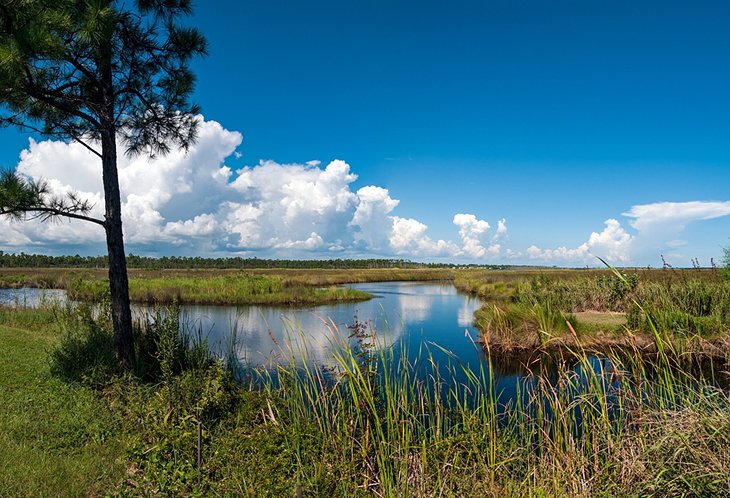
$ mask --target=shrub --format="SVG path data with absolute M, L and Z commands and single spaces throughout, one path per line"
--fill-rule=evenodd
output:
M 90 305 L 68 305 L 64 308 L 57 309 L 57 323 L 61 330 L 61 337 L 57 346 L 51 352 L 51 373 L 68 381 L 83 382 L 95 386 L 103 384 L 117 371 L 117 361 L 114 353 L 113 338 L 110 327 L 104 324 L 104 317 L 108 311 L 108 306 L 103 304 L 99 306 L 98 317 L 94 316 L 94 311 Z
M 70 305 L 56 311 L 56 321 L 61 330 L 60 341 L 51 353 L 51 372 L 65 380 L 86 383 L 95 387 L 103 386 L 119 371 L 115 354 L 108 301 L 94 306 L 87 304 Z M 135 326 L 135 345 L 137 361 L 135 375 L 145 381 L 170 383 L 173 377 L 190 370 L 203 370 L 213 365 L 216 360 L 201 332 L 193 333 L 187 328 L 180 326 L 179 309 L 176 305 L 150 311 Z

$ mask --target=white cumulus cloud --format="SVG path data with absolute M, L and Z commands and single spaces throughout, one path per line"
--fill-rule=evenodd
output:
M 441 239 L 434 241 L 427 234 L 428 226 L 414 219 L 396 217 L 392 217 L 392 228 L 390 238 L 390 247 L 398 254 L 410 254 L 416 256 L 451 256 L 458 255 L 460 251 L 459 247 L 451 241 Z
M 238 177 L 229 185 L 236 193 L 235 200 L 229 202 L 217 213 L 228 236 L 228 248 L 245 250 L 266 248 L 285 249 L 324 247 L 327 241 L 351 239 L 347 227 L 355 212 L 359 198 L 350 188 L 350 184 L 358 178 L 351 172 L 348 164 L 343 161 L 334 160 L 323 169 L 313 164 L 281 164 L 271 161 L 263 161 L 256 166 L 244 168 L 238 171 Z M 319 242 L 313 243 L 312 234 L 317 234 Z
M 130 245 L 181 243 L 179 236 L 210 235 L 215 224 L 205 213 L 206 209 L 215 209 L 227 195 L 230 169 L 222 163 L 242 141 L 240 133 L 227 131 L 218 123 L 199 117 L 199 140 L 187 154 L 180 150 L 173 150 L 170 154 L 151 159 L 145 156 L 130 157 L 120 153 L 118 159 L 118 167 L 125 238 Z M 101 165 L 99 159 L 79 144 L 48 140 L 37 142 L 31 139 L 28 148 L 21 153 L 16 172 L 31 178 L 47 180 L 52 195 L 64 195 L 73 190 L 93 205 L 90 216 L 103 219 L 104 207 L 101 179 Z M 61 220 L 52 224 L 35 221 L 11 224 L 4 220 L 0 245 L 11 246 L 21 232 L 37 246 L 74 246 L 103 243 L 104 235 L 100 227 L 86 222 Z M 124 150 L 122 145 L 118 143 L 118 150 Z
M 376 186 L 366 186 L 361 188 L 356 192 L 358 203 L 353 216 L 349 224 L 353 228 L 355 241 L 373 250 L 382 250 L 389 245 L 390 234 L 393 224 L 393 219 L 389 214 L 398 206 L 399 201 L 391 198 L 388 189 Z
M 497 230 L 494 237 L 494 240 L 503 240 L 507 238 L 507 231 L 506 220 L 507 219 L 503 218 L 499 220 L 498 221 L 498 225 Z
M 400 201 L 392 196 L 388 189 L 375 185 L 352 188 L 358 177 L 344 160 L 334 160 L 325 165 L 317 161 L 283 164 L 268 160 L 238 169 L 225 165 L 228 157 L 241 157 L 237 150 L 243 139 L 240 133 L 227 130 L 215 121 L 207 121 L 200 115 L 198 140 L 187 153 L 177 149 L 165 156 L 154 157 L 119 155 L 118 164 L 125 238 L 130 251 L 161 254 L 174 253 L 210 255 L 232 253 L 293 257 L 320 252 L 323 258 L 335 252 L 344 256 L 374 254 L 413 257 L 450 257 L 478 259 L 499 254 L 500 243 L 487 244 L 488 223 L 471 214 L 458 213 L 453 217 L 461 242 L 430 237 L 428 226 L 419 220 L 397 216 L 395 211 Z M 16 171 L 30 178 L 47 180 L 54 196 L 75 192 L 93 204 L 90 216 L 103 218 L 103 201 L 100 160 L 81 145 L 49 140 L 37 142 L 32 140 L 22 153 Z M 98 226 L 75 220 L 51 224 L 35 221 L 16 223 L 3 219 L 0 223 L 0 249 L 44 251 L 61 252 L 87 247 L 88 252 L 103 252 L 104 233 Z M 505 233 L 504 220 L 499 220 L 497 236 Z
M 586 242 L 575 248 L 569 248 L 562 246 L 555 249 L 542 249 L 535 245 L 530 246 L 525 253 L 532 259 L 537 259 L 552 262 L 585 262 L 593 260 L 598 256 L 610 262 L 625 262 L 630 260 L 630 252 L 633 236 L 626 232 L 616 219 L 609 219 L 604 222 L 605 226 L 602 232 L 592 232 Z
M 274 245 L 274 248 L 295 249 L 301 249 L 310 251 L 322 248 L 324 245 L 324 240 L 316 232 L 312 232 L 306 240 L 296 240 L 292 241 L 290 240 Z
M 490 228 L 488 222 L 478 219 L 472 214 L 467 214 L 457 213 L 453 219 L 453 224 L 459 227 L 459 236 L 461 237 L 463 245 L 462 250 L 466 255 L 476 258 L 482 258 L 489 252 L 489 248 L 485 247 L 483 240 Z M 494 247 L 499 252 L 499 244 L 492 247 L 492 255 L 494 252 Z

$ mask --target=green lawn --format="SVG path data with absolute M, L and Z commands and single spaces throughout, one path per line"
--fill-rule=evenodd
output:
M 24 320 L 16 314 L 0 311 L 0 470 L 0 496 L 94 496 L 122 478 L 125 470 L 126 441 L 121 430 L 103 401 L 88 388 L 68 384 L 50 375 L 48 353 L 55 337 L 50 320 L 39 320 L 36 314 Z

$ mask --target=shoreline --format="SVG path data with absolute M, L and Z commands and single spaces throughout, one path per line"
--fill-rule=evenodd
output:
M 536 331 L 531 340 L 522 335 L 506 337 L 501 334 L 494 334 L 480 330 L 477 341 L 487 355 L 499 358 L 500 363 L 518 365 L 527 368 L 545 361 L 572 360 L 586 356 L 611 357 L 618 355 L 633 355 L 649 360 L 656 360 L 662 355 L 677 367 L 685 367 L 689 365 L 705 367 L 711 366 L 723 377 L 725 382 L 730 382 L 730 333 L 711 340 L 696 336 L 681 340 L 668 339 L 661 352 L 655 338 L 641 332 L 618 336 L 614 333 L 597 332 L 590 337 L 579 338 L 573 335 L 554 337 L 541 344 Z

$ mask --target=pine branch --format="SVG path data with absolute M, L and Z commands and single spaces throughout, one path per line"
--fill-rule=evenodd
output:
M 65 217 L 73 219 L 77 219 L 94 223 L 104 227 L 106 226 L 105 221 L 73 212 L 44 207 L 32 207 L 25 209 L 19 209 L 11 211 L 5 211 L 0 208 L 0 216 L 4 215 L 8 215 L 14 218 L 18 218 L 23 217 L 28 220 L 39 219 L 42 221 L 46 221 L 61 217 Z M 29 214 L 31 216 L 22 216 Z
M 0 216 L 5 215 L 17 220 L 28 219 L 40 219 L 44 221 L 50 220 L 60 217 L 64 217 L 83 220 L 105 226 L 105 221 L 90 217 L 86 213 L 90 212 L 92 205 L 86 200 L 80 199 L 76 193 L 69 193 L 65 199 L 60 197 L 49 197 L 49 189 L 46 182 L 26 179 L 12 171 L 5 171 L 0 176 Z

